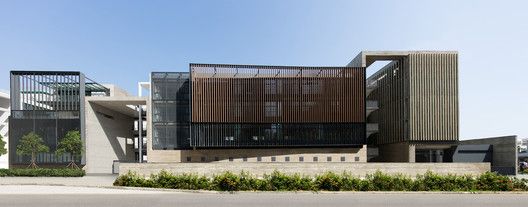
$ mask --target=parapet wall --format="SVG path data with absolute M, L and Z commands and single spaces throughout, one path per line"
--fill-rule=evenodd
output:
M 119 169 L 119 173 L 122 174 L 133 171 L 145 176 L 164 170 L 177 174 L 190 173 L 209 176 L 227 171 L 237 173 L 244 171 L 259 177 L 265 174 L 270 174 L 275 170 L 289 174 L 293 174 L 298 173 L 302 175 L 311 176 L 320 174 L 330 171 L 338 173 L 347 172 L 355 176 L 360 177 L 379 171 L 389 174 L 402 174 L 410 176 L 415 176 L 420 174 L 424 174 L 429 171 L 440 174 L 477 175 L 485 172 L 490 171 L 490 163 L 277 163 L 267 162 L 257 163 L 223 162 L 215 162 L 211 163 L 120 163 Z

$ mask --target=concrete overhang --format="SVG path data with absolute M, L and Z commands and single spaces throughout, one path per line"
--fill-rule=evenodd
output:
M 108 97 L 106 96 L 97 96 L 93 97 L 86 97 L 86 102 L 96 104 L 128 116 L 134 117 L 138 116 L 137 112 L 134 108 L 128 107 L 131 105 L 135 106 L 138 105 L 146 105 L 147 101 L 147 97 L 129 96 Z
M 423 50 L 425 51 L 362 51 L 346 66 L 351 67 L 367 67 L 376 61 L 385 61 L 396 60 L 400 58 L 405 57 L 411 54 L 457 54 L 457 51 L 429 51 Z

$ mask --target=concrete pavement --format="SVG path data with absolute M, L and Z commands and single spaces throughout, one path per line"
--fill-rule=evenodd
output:
M 76 186 L 101 187 L 108 187 L 113 186 L 113 183 L 117 177 L 117 175 L 111 174 L 105 174 L 101 175 L 89 175 L 82 177 L 0 177 L 0 185 L 53 185 Z

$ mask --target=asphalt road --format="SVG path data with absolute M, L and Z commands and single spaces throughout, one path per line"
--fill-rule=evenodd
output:
M 0 206 L 18 207 L 25 206 L 31 207 L 96 206 L 128 207 L 139 206 L 157 207 L 162 206 L 183 206 L 187 207 L 202 206 L 220 207 L 229 206 L 263 206 L 267 207 L 296 206 L 308 207 L 315 206 L 330 206 L 334 207 L 341 206 L 356 206 L 369 207 L 386 206 L 421 207 L 425 206 L 432 207 L 436 206 L 449 207 L 463 206 L 467 207 L 502 206 L 507 207 L 512 206 L 525 206 L 528 202 L 528 194 L 483 194 L 405 194 L 357 193 L 331 194 L 293 193 L 248 193 L 226 194 L 192 193 L 168 193 L 128 194 L 47 194 L 25 195 L 16 194 L 10 195 L 0 195 Z

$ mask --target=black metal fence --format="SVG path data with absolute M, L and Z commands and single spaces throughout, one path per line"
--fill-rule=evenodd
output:
M 11 71 L 10 76 L 11 92 L 11 115 L 9 121 L 9 149 L 10 165 L 16 165 L 29 163 L 30 156 L 23 156 L 16 154 L 16 147 L 23 136 L 31 132 L 34 132 L 43 138 L 45 144 L 50 148 L 50 152 L 46 153 L 39 153 L 37 156 L 37 163 L 50 164 L 65 163 L 70 162 L 69 155 L 56 156 L 55 151 L 58 143 L 65 135 L 68 131 L 75 130 L 81 130 L 81 120 L 82 108 L 85 96 L 108 96 L 110 91 L 105 87 L 89 79 L 79 72 L 63 71 Z M 76 157 L 77 161 L 80 161 L 81 157 Z

